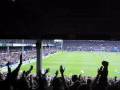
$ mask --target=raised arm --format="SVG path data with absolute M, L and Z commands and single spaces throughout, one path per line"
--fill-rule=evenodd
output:
M 60 67 L 60 71 L 61 75 L 64 85 L 65 90 L 68 90 L 68 87 L 65 81 L 64 73 L 65 69 L 66 68 L 63 68 L 62 64 Z
M 25 73 L 27 77 L 31 72 L 33 70 L 33 66 L 32 64 L 29 70 L 25 72 Z
M 57 77 L 59 72 L 57 71 L 59 70 L 56 70 L 55 75 L 55 77 Z
M 51 70 L 48 68 L 44 71 L 46 72 L 42 75 L 43 77 L 47 75 L 47 73 Z
M 8 69 L 8 73 L 11 73 L 11 69 L 9 65 L 11 64 L 9 62 L 6 64 Z
M 6 65 L 7 65 L 8 72 L 7 75 L 7 80 L 9 78 L 10 80 L 11 70 L 11 69 L 9 65 L 10 65 L 9 61 Z
M 92 84 L 92 86 L 95 86 L 97 83 L 102 72 L 102 65 L 99 70 L 99 67 L 97 73 L 97 74 Z
M 12 79 L 16 79 L 18 75 L 20 68 L 22 64 L 22 53 L 20 56 L 20 62 L 18 66 L 17 66 L 15 70 L 13 70 L 12 75 Z

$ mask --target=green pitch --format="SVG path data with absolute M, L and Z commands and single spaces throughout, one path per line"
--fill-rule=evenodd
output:
M 101 65 L 101 61 L 104 60 L 108 61 L 109 63 L 109 77 L 113 77 L 116 76 L 120 77 L 120 53 L 114 52 L 67 52 L 63 51 L 65 52 L 59 52 L 46 58 L 42 61 L 42 66 L 44 69 L 49 68 L 50 68 L 49 76 L 50 75 L 54 75 L 55 71 L 58 70 L 59 70 L 59 66 L 62 65 L 65 67 L 65 75 L 70 76 L 73 74 L 81 74 L 87 76 L 94 76 L 92 77 L 96 76 L 97 72 L 97 70 Z M 24 70 L 30 69 L 29 68 L 31 64 L 27 65 L 23 65 L 21 69 Z M 32 72 L 34 73 L 36 72 L 35 63 L 32 63 L 33 66 L 34 64 L 34 68 Z

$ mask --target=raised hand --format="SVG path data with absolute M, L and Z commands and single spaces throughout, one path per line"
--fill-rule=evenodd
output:
M 6 65 L 8 68 L 8 73 L 10 74 L 11 73 L 11 69 L 9 65 L 10 65 L 10 63 L 9 61 Z
M 99 67 L 98 70 L 98 75 L 101 75 L 102 71 L 102 65 L 99 70 Z
M 60 67 L 60 73 L 63 74 L 65 70 L 65 68 L 64 70 L 62 64 Z
M 33 68 L 33 65 L 31 65 L 30 70 L 34 69 Z
M 65 81 L 64 74 L 65 68 L 63 68 L 62 64 L 60 67 L 60 71 L 62 78 L 62 79 L 64 86 L 65 89 L 68 90 L 68 87 L 66 82 Z
M 59 74 L 58 70 L 56 70 L 55 75 L 56 76 L 58 76 L 58 72 Z
M 114 77 L 115 83 L 117 80 L 117 76 Z
M 11 65 L 10 64 L 9 60 L 8 63 L 5 65 L 7 66 Z
M 31 65 L 29 71 L 28 69 L 29 74 L 33 69 L 33 65 Z
M 80 73 L 79 77 L 79 81 L 81 79 L 82 75 Z
M 48 67 L 45 71 L 45 74 L 47 74 L 50 70 Z
M 27 77 L 31 72 L 33 68 L 33 66 L 32 64 L 29 70 L 25 72 L 26 74 Z
M 103 66 L 101 66 L 100 69 L 101 72 L 103 70 Z

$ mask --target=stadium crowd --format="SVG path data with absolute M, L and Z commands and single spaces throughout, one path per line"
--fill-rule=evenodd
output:
M 20 57 L 20 61 L 18 66 L 12 71 L 11 70 L 9 61 L 7 64 L 8 71 L 5 75 L 5 73 L 0 73 L 0 89 L 5 90 L 120 90 L 120 80 L 116 79 L 118 78 L 116 77 L 113 79 L 108 79 L 108 74 L 109 68 L 108 70 L 109 62 L 105 61 L 102 61 L 101 66 L 97 71 L 96 77 L 95 78 L 87 77 L 83 77 L 80 73 L 79 77 L 78 75 L 72 75 L 72 77 L 71 78 L 67 77 L 65 77 L 64 72 L 65 72 L 65 68 L 61 65 L 59 71 L 58 69 L 53 77 L 47 76 L 47 73 L 49 73 L 49 69 L 46 69 L 44 73 L 40 73 L 39 75 L 35 75 L 31 74 L 31 72 L 33 68 L 33 66 L 32 66 L 27 70 L 29 71 L 24 71 L 21 73 L 19 73 L 21 67 L 23 62 L 22 55 L 21 53 Z M 58 73 L 60 73 L 60 76 L 58 76 Z
M 19 62 L 19 57 L 22 51 L 22 50 L 18 48 L 13 48 L 15 49 L 10 49 L 10 50 L 8 53 L 5 49 L 1 50 L 0 51 L 0 67 L 2 67 L 6 66 L 6 64 L 9 60 L 10 65 L 11 65 L 15 64 Z M 35 59 L 36 57 L 36 50 L 34 47 L 33 49 L 27 48 L 26 50 L 26 47 L 23 53 L 22 52 L 23 56 L 23 61 Z M 42 52 L 43 52 L 42 55 L 44 56 L 48 56 L 49 54 L 53 54 L 57 52 L 58 51 L 54 48 L 44 48 Z
M 94 40 L 79 40 L 81 41 L 77 40 L 64 40 L 63 49 L 69 51 L 101 51 L 116 52 L 120 52 L 120 42 L 118 41 L 111 41 L 97 40 L 98 41 Z
M 20 51 L 14 51 L 7 53 L 8 52 L 2 53 L 0 53 L 0 67 L 4 67 L 9 60 L 10 65 L 18 63 L 19 59 L 19 57 L 21 53 Z M 28 50 L 30 51 L 25 51 L 23 54 L 23 58 L 24 62 L 26 60 L 34 59 L 36 56 L 36 51 L 34 50 Z
M 102 61 L 101 66 L 97 71 L 96 69 L 96 77 L 90 77 L 82 76 L 82 74 L 78 75 L 72 75 L 71 77 L 67 77 L 63 74 L 66 72 L 62 65 L 60 67 L 58 71 L 57 69 L 54 76 L 50 76 L 46 75 L 50 72 L 50 68 L 46 69 L 44 73 L 40 73 L 39 75 L 35 75 L 31 73 L 33 66 L 32 66 L 26 71 L 20 72 L 20 69 L 24 61 L 36 58 L 36 50 L 34 49 L 25 49 L 25 50 L 22 55 L 21 53 L 21 49 L 16 48 L 18 49 L 13 48 L 15 49 L 10 49 L 9 54 L 5 49 L 1 50 L 0 51 L 0 67 L 2 67 L 7 66 L 8 72 L 0 72 L 0 89 L 5 90 L 120 90 L 120 81 L 116 76 L 113 78 L 108 78 L 109 66 L 109 62 L 105 61 Z M 106 50 L 111 51 L 111 50 L 115 51 L 119 50 L 119 46 L 115 46 L 120 44 L 116 43 L 118 44 L 107 42 L 107 43 L 103 41 L 98 42 L 92 41 L 92 44 L 91 41 L 86 42 L 83 41 L 78 43 L 72 41 L 67 42 L 65 41 L 64 45 L 63 43 L 63 48 L 64 50 L 77 51 L 88 51 L 92 50 L 93 51 L 97 51 L 98 48 L 98 46 L 101 51 L 104 50 L 104 51 Z M 53 53 L 57 52 L 57 50 L 53 48 L 49 48 L 49 47 L 47 48 L 43 48 L 43 56 L 46 56 Z M 17 67 L 12 71 L 10 65 L 15 63 L 19 63 Z M 117 47 L 118 48 L 113 48 L 113 47 Z M 60 72 L 60 76 L 58 75 Z M 78 74 L 80 73 L 79 71 Z M 104 45 L 104 49 L 103 47 Z

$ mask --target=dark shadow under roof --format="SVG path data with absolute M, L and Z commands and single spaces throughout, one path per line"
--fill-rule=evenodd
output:
M 83 0 L 80 2 L 74 2 L 56 1 L 27 0 L 18 0 L 14 3 L 11 2 L 7 0 L 1 0 L 0 2 L 1 6 L 1 10 L 0 25 L 0 38 L 16 38 L 20 39 L 24 38 L 29 39 L 51 39 L 55 38 L 70 39 L 120 39 L 120 25 L 120 16 L 120 7 L 118 3 L 116 2 L 112 2 L 107 0 L 103 0 L 97 1 L 96 0 L 90 1 L 87 2 Z

